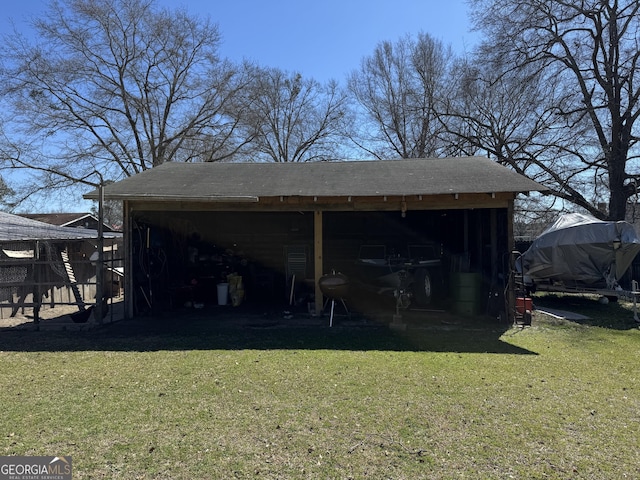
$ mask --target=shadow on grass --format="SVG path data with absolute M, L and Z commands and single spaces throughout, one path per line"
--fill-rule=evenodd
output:
M 29 330 L 3 329 L 0 333 L 0 350 L 7 351 L 150 351 L 173 350 L 271 350 L 276 349 L 309 350 L 440 352 L 512 354 L 536 354 L 501 340 L 510 325 L 500 325 L 494 321 L 446 320 L 439 319 L 424 321 L 408 318 L 406 329 L 397 329 L 384 322 L 336 320 L 334 326 L 329 327 L 327 318 L 312 321 L 308 316 L 298 323 L 295 318 L 288 322 L 268 317 L 220 317 L 203 313 L 127 320 L 82 331 L 41 329 L 37 331 Z
M 626 301 L 610 301 L 606 303 L 602 303 L 599 296 L 588 294 L 553 294 L 540 292 L 533 296 L 534 305 L 539 308 L 547 307 L 551 309 L 570 312 L 579 314 L 588 318 L 572 318 L 571 321 L 577 324 L 624 331 L 638 328 L 639 324 L 634 319 L 633 305 Z

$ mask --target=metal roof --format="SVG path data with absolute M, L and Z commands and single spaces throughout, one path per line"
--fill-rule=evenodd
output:
M 18 215 L 22 217 L 54 225 L 66 227 L 79 228 L 88 228 L 93 230 L 97 229 L 98 218 L 94 215 L 90 213 L 75 213 L 68 212 L 64 213 L 19 213 Z M 103 232 L 113 232 L 115 229 L 108 225 L 103 223 Z M 92 226 L 95 222 L 95 227 Z
M 9 242 L 30 241 L 40 240 L 44 241 L 51 240 L 73 240 L 98 239 L 98 232 L 95 230 L 67 227 L 61 227 L 11 214 L 0 212 L 0 241 L 5 243 Z M 116 238 L 122 235 L 118 233 L 105 233 L 104 238 Z
M 485 157 L 463 157 L 457 158 L 318 162 L 296 163 L 167 163 L 104 187 L 105 199 L 134 200 L 189 200 L 235 202 L 256 202 L 262 197 L 294 196 L 313 197 L 403 195 L 426 195 L 476 193 L 495 193 L 506 192 L 515 193 L 547 190 L 543 186 Z M 97 191 L 88 193 L 85 198 L 96 198 Z
M 89 213 L 20 213 L 19 216 L 30 219 L 59 226 L 67 226 L 71 223 L 89 218 L 96 221 L 99 220 Z

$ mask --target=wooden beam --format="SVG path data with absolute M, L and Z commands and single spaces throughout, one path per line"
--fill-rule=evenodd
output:
M 320 210 L 314 212 L 314 276 L 315 298 L 315 311 L 316 315 L 320 315 L 323 307 L 323 296 L 319 286 L 319 280 L 323 273 L 323 212 Z
M 463 233 L 463 245 L 464 253 L 469 254 L 470 249 L 469 242 L 469 211 L 465 209 L 463 216 L 464 216 Z
M 491 289 L 497 284 L 499 259 L 498 258 L 498 239 L 497 230 L 498 226 L 497 217 L 497 209 L 491 209 L 490 214 L 490 220 L 491 264 Z
M 507 301 L 507 310 L 506 314 L 509 322 L 515 322 L 515 311 L 516 292 L 515 292 L 513 279 L 511 270 L 504 273 L 508 276 Z M 515 250 L 514 236 L 513 220 L 514 214 L 514 201 L 510 201 L 508 206 L 507 215 L 508 218 L 507 223 L 509 256 Z M 511 269 L 511 257 L 508 264 Z
M 131 211 L 131 201 L 123 201 L 123 226 L 124 236 L 123 234 L 124 250 L 125 273 L 124 282 L 124 313 L 125 319 L 131 319 L 134 315 L 134 296 L 133 292 L 134 288 L 133 278 L 133 246 L 132 242 L 133 234 L 133 225 Z
M 130 211 L 292 211 L 396 211 L 401 212 L 403 199 L 406 205 L 407 211 L 459 209 L 507 208 L 510 201 L 514 200 L 515 194 L 511 193 L 497 193 L 494 198 L 486 194 L 458 194 L 457 201 L 452 194 L 436 195 L 409 195 L 387 196 L 386 202 L 382 197 L 358 197 L 354 196 L 340 197 L 302 197 L 298 196 L 278 197 L 261 197 L 258 202 L 232 202 L 180 201 L 132 200 Z

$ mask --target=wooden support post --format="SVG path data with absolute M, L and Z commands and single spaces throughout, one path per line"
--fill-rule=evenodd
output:
M 124 282 L 124 315 L 126 319 L 131 319 L 134 315 L 134 284 L 131 272 L 133 272 L 133 256 L 132 231 L 133 225 L 131 211 L 131 205 L 129 201 L 123 201 L 123 226 L 124 236 L 123 240 L 125 269 Z
M 492 288 L 497 284 L 498 276 L 498 267 L 499 263 L 498 254 L 498 243 L 497 232 L 498 228 L 497 215 L 497 209 L 493 208 L 490 212 L 490 221 L 491 251 L 491 280 L 490 278 Z
M 323 306 L 323 296 L 319 286 L 319 281 L 323 273 L 323 213 L 320 209 L 314 212 L 314 276 L 315 298 L 315 314 L 320 316 Z
M 505 306 L 508 320 L 512 324 L 515 320 L 514 316 L 515 306 L 515 288 L 513 280 L 513 275 L 511 271 L 505 272 L 508 276 L 509 280 Z M 513 221 L 514 213 L 514 201 L 510 199 L 507 211 L 507 215 L 508 219 L 507 224 L 508 246 L 510 254 L 515 248 L 514 237 Z M 511 269 L 511 259 L 509 263 Z
M 463 229 L 463 248 L 464 252 L 468 254 L 470 252 L 469 248 L 469 211 L 465 209 L 463 213 L 464 220 L 462 221 L 464 222 Z

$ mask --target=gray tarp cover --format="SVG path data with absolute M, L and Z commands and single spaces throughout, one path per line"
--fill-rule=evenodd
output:
M 609 288 L 616 286 L 618 281 L 629 267 L 640 248 L 640 239 L 632 225 L 623 221 L 613 222 L 601 221 L 589 215 L 574 213 L 561 216 L 536 239 L 522 257 L 523 273 L 531 278 L 534 282 L 545 281 L 561 282 L 567 285 L 583 284 L 592 285 L 604 284 Z

